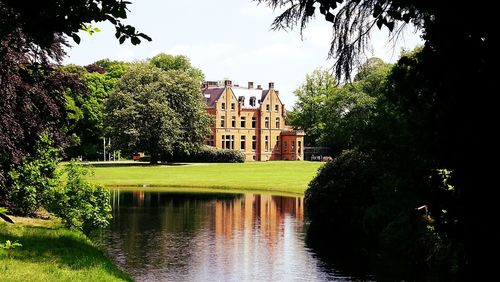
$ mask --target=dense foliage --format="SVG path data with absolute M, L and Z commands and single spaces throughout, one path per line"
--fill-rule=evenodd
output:
M 451 224 L 449 215 L 455 211 L 450 205 L 453 192 L 442 184 L 450 179 L 448 174 L 445 179 L 438 172 L 429 149 L 429 135 L 424 131 L 426 118 L 420 124 L 415 124 L 394 98 L 393 86 L 405 84 L 405 80 L 398 79 L 401 71 L 411 71 L 411 68 L 402 67 L 401 63 L 419 56 L 421 49 L 417 49 L 416 52 L 404 54 L 400 61 L 392 68 L 377 59 L 371 59 L 363 66 L 352 84 L 340 85 L 330 99 L 325 102 L 330 110 L 324 117 L 324 144 L 332 146 L 336 155 L 333 160 L 324 166 L 309 186 L 305 199 L 308 216 L 312 219 L 312 229 L 340 238 L 348 238 L 353 247 L 378 252 L 386 256 L 402 258 L 414 262 L 430 265 L 448 264 L 454 267 L 458 266 L 463 257 L 461 249 L 451 234 L 444 232 L 443 218 L 447 218 L 447 225 Z M 426 117 L 430 114 L 429 110 L 422 108 L 419 114 Z M 425 207 L 426 212 L 419 213 L 418 207 Z
M 76 158 L 81 157 L 86 160 L 98 160 L 102 150 L 102 138 L 105 137 L 109 130 L 104 120 L 104 108 L 106 100 L 117 82 L 127 70 L 130 64 L 118 61 L 101 60 L 84 67 L 73 65 L 64 66 L 60 68 L 63 72 L 75 75 L 86 87 L 89 90 L 85 94 L 70 92 L 66 93 L 66 110 L 69 114 L 67 124 L 68 124 L 67 135 L 72 137 L 68 148 L 65 148 L 66 158 Z
M 128 9 L 127 6 L 131 3 L 127 1 L 109 0 L 93 0 L 63 1 L 59 0 L 41 1 L 30 1 L 2 0 L 0 3 L 0 39 L 18 30 L 22 30 L 26 34 L 28 41 L 44 48 L 50 47 L 54 42 L 54 34 L 63 34 L 72 37 L 76 43 L 80 43 L 80 38 L 77 34 L 78 31 L 82 30 L 92 33 L 100 30 L 89 25 L 93 22 L 109 22 L 115 26 L 116 32 L 115 36 L 122 43 L 129 38 L 134 45 L 141 43 L 141 38 L 151 41 L 149 37 L 143 33 L 136 31 L 133 26 L 123 24 L 121 20 L 126 18 Z
M 111 217 L 111 207 L 109 203 L 110 194 L 107 188 L 90 183 L 87 178 L 91 172 L 89 168 L 75 162 L 72 162 L 65 166 L 64 171 L 67 179 L 65 183 L 51 194 L 51 200 L 47 209 L 61 218 L 65 226 L 83 231 L 84 233 L 88 233 L 93 230 L 107 226 Z
M 127 153 L 138 151 L 146 151 L 151 157 L 151 163 L 155 163 L 176 151 L 189 153 L 197 150 L 208 133 L 210 120 L 205 110 L 199 86 L 199 77 L 193 77 L 190 71 L 176 69 L 166 70 L 155 66 L 158 65 L 165 66 L 169 64 L 159 64 L 159 58 L 155 57 L 154 63 L 134 65 L 121 79 L 107 101 L 107 117 L 116 146 Z
M 189 162 L 214 163 L 241 163 L 245 162 L 245 154 L 238 150 L 223 149 L 219 149 L 211 147 L 204 146 L 194 151 L 186 153 L 187 152 L 175 152 L 167 157 L 170 160 L 176 162 Z
M 8 192 L 7 197 L 11 211 L 17 214 L 26 215 L 34 215 L 42 207 L 47 205 L 52 194 L 60 186 L 59 177 L 57 170 L 57 165 L 59 158 L 59 151 L 53 147 L 53 143 L 46 133 L 41 135 L 40 139 L 35 145 L 35 152 L 24 159 L 22 164 L 9 172 L 9 177 L 12 184 Z
M 408 144 L 398 147 L 409 152 L 415 159 L 432 164 L 433 171 L 444 169 L 453 172 L 448 181 L 455 189 L 452 197 L 438 197 L 431 201 L 437 205 L 445 204 L 447 210 L 456 210 L 453 217 L 445 216 L 447 224 L 438 228 L 460 245 L 465 244 L 465 255 L 461 261 L 467 266 L 483 267 L 485 261 L 479 250 L 488 249 L 500 234 L 489 224 L 483 224 L 495 220 L 493 192 L 490 178 L 484 176 L 496 174 L 494 167 L 486 164 L 492 155 L 498 156 L 498 147 L 491 128 L 496 128 L 494 104 L 483 101 L 490 101 L 496 84 L 496 52 L 499 42 L 495 23 L 497 10 L 491 8 L 490 2 L 482 1 L 469 5 L 440 1 L 330 0 L 305 0 L 293 1 L 259 0 L 272 6 L 286 9 L 274 22 L 274 28 L 290 28 L 298 24 L 302 30 L 318 9 L 333 26 L 332 33 L 333 37 L 330 53 L 336 60 L 335 71 L 337 77 L 350 78 L 352 71 L 368 46 L 370 31 L 373 27 L 387 27 L 395 39 L 408 22 L 422 32 L 425 43 L 422 50 L 418 55 L 402 58 L 394 69 L 386 98 L 402 116 L 396 115 L 408 134 L 417 139 L 400 138 Z M 441 223 L 443 215 L 435 209 L 432 215 Z M 422 174 L 421 182 L 432 173 Z M 401 155 L 406 159 L 412 159 L 407 155 Z

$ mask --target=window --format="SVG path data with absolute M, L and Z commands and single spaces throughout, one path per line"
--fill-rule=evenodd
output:
M 234 149 L 234 135 L 222 135 L 222 146 L 220 146 L 224 149 Z
M 265 128 L 269 128 L 269 119 L 267 116 L 265 119 Z
M 280 128 L 280 119 L 278 116 L 276 119 L 276 128 Z
M 224 112 L 225 108 L 225 104 L 223 101 L 221 104 L 221 110 L 223 110 Z
M 239 96 L 238 99 L 238 101 L 244 104 L 245 98 L 244 96 Z
M 279 136 L 276 136 L 276 145 L 278 149 L 280 145 Z
M 244 151 L 246 150 L 246 137 L 245 135 L 241 135 L 240 140 L 240 149 Z
M 256 136 L 252 136 L 252 150 L 255 151 L 256 149 Z
M 269 136 L 265 136 L 265 151 L 268 151 L 269 149 Z
M 240 126 L 241 128 L 245 128 L 246 126 L 245 121 L 246 123 L 246 117 L 244 116 L 243 115 L 240 119 Z
M 279 105 L 275 105 L 275 112 L 279 112 Z
M 266 111 L 269 111 L 270 107 L 270 105 L 268 104 L 266 104 Z
M 301 154 L 301 148 L 302 150 L 301 145 L 301 141 L 298 141 L 298 154 Z
M 231 123 L 231 127 L 236 127 L 236 117 L 234 116 L 232 116 Z
M 235 103 L 231 103 L 231 110 L 234 111 L 235 109 Z
M 225 127 L 225 117 L 223 116 L 221 116 L 221 124 L 220 122 L 221 126 L 221 127 Z
M 256 118 L 254 117 L 252 117 L 252 128 L 256 128 Z
M 256 97 L 250 97 L 250 101 L 248 102 L 250 102 L 250 106 L 253 107 L 256 105 Z

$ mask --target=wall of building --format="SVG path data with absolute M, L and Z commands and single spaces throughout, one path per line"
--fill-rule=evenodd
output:
M 225 148 L 229 149 L 242 150 L 246 156 L 246 160 L 254 160 L 261 161 L 285 159 L 282 154 L 283 149 L 282 146 L 281 134 L 285 127 L 285 108 L 278 96 L 278 92 L 274 90 L 274 85 L 270 83 L 268 93 L 258 108 L 254 109 L 243 108 L 237 97 L 235 96 L 230 84 L 225 86 L 225 89 L 213 107 L 206 110 L 215 118 L 215 123 L 213 127 L 213 137 L 209 138 L 205 143 L 218 148 Z M 286 159 L 291 160 L 295 160 L 300 155 L 296 149 L 294 154 L 290 152 Z M 242 117 L 245 117 L 245 126 L 241 126 Z M 252 118 L 255 118 L 255 128 L 252 128 Z M 255 139 L 255 149 L 252 149 L 253 136 Z M 224 125 L 221 124 L 221 118 L 224 118 Z M 302 135 L 294 138 L 303 139 Z M 242 145 L 242 139 L 246 140 Z M 243 144 L 246 148 L 241 148 Z

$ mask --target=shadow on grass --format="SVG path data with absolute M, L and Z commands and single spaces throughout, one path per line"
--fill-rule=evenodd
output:
M 103 252 L 91 243 L 84 235 L 61 228 L 52 229 L 45 227 L 8 226 L 0 224 L 0 243 L 7 240 L 18 241 L 23 246 L 12 253 L 12 259 L 34 263 L 46 264 L 49 263 L 57 267 L 61 266 L 65 266 L 74 270 L 82 270 L 99 269 L 119 279 L 130 281 L 130 277 L 118 269 L 111 261 L 107 259 Z

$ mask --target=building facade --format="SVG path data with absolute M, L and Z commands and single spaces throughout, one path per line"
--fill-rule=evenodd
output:
M 229 79 L 222 82 L 203 82 L 202 91 L 207 104 L 207 110 L 214 118 L 215 122 L 212 126 L 212 134 L 204 143 L 217 148 L 240 150 L 245 153 L 246 160 L 266 161 L 271 160 L 303 160 L 303 140 L 304 132 L 299 130 L 292 130 L 285 126 L 286 109 L 279 97 L 279 92 L 274 89 L 274 83 L 270 82 L 267 90 L 262 89 L 260 85 L 254 88 L 253 82 L 248 82 L 247 87 L 233 86 Z

